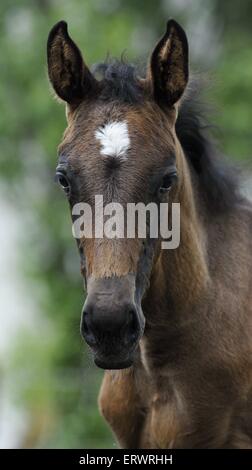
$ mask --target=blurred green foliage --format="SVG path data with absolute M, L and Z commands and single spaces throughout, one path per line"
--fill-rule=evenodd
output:
M 46 42 L 49 29 L 60 19 L 68 20 L 70 33 L 83 50 L 87 64 L 103 60 L 108 52 L 118 57 L 126 49 L 130 60 L 137 58 L 145 59 L 164 29 L 167 17 L 173 16 L 187 27 L 189 38 L 192 42 L 192 60 L 198 68 L 209 69 L 217 84 L 209 92 L 209 98 L 218 105 L 214 121 L 222 127 L 221 145 L 225 152 L 237 158 L 250 159 L 252 143 L 251 125 L 252 119 L 251 105 L 252 97 L 252 64 L 251 29 L 252 5 L 250 1 L 192 0 L 166 0 L 155 2 L 151 0 L 71 0 L 18 0 L 2 0 L 0 6 L 0 37 L 1 43 L 0 66 L 1 75 L 0 92 L 0 167 L 2 184 L 8 188 L 8 194 L 13 203 L 22 213 L 28 229 L 20 243 L 23 254 L 22 269 L 30 287 L 30 295 L 36 298 L 41 313 L 33 332 L 20 331 L 19 339 L 13 346 L 12 369 L 17 405 L 27 410 L 30 424 L 29 432 L 21 445 L 40 447 L 110 447 L 115 445 L 113 437 L 99 414 L 96 401 L 102 374 L 94 365 L 79 335 L 80 313 L 84 298 L 77 251 L 71 236 L 71 226 L 66 201 L 53 181 L 56 162 L 56 149 L 65 126 L 64 108 L 53 99 L 49 89 L 46 71 Z M 204 47 L 205 29 L 198 26 L 205 17 L 208 21 L 211 32 Z

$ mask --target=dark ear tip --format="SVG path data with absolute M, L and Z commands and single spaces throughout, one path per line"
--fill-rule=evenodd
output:
M 49 34 L 48 40 L 48 44 L 53 39 L 55 35 L 62 31 L 64 35 L 68 34 L 67 23 L 66 21 L 62 20 L 58 22 L 52 27 L 52 28 Z
M 171 18 L 171 19 L 168 20 L 167 25 L 167 34 L 169 34 L 173 28 L 173 30 L 174 30 L 180 35 L 186 36 L 186 34 L 184 30 L 178 22 Z
M 61 30 L 65 32 L 67 32 L 68 26 L 66 21 L 62 20 L 58 22 L 55 26 L 55 27 L 57 30 Z
M 179 24 L 172 18 L 170 18 L 167 22 L 167 30 L 168 30 L 173 26 L 177 27 L 176 26 Z

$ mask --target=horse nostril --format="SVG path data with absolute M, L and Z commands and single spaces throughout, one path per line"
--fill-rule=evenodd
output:
M 83 314 L 81 325 L 81 334 L 84 340 L 91 346 L 95 346 L 97 343 L 97 341 L 90 327 L 88 320 L 88 313 L 84 311 Z
M 86 319 L 84 317 L 82 324 L 82 330 L 83 334 L 88 334 L 89 332 L 89 330 Z M 85 316 L 85 313 L 84 314 Z
M 138 338 L 139 334 L 139 323 L 136 311 L 134 309 L 130 309 L 128 315 L 127 330 L 129 341 L 133 342 L 134 341 Z

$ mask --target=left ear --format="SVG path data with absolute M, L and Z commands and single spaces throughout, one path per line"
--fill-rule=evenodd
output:
M 186 35 L 181 26 L 175 20 L 169 20 L 167 24 L 167 30 L 156 46 L 151 56 L 149 71 L 149 78 L 152 83 L 152 87 L 155 99 L 161 105 L 173 106 L 181 97 L 187 85 L 189 72 L 188 57 L 188 43 Z
M 83 60 L 80 50 L 71 38 L 68 33 L 67 23 L 64 21 L 60 21 L 51 30 L 48 38 L 47 47 L 48 72 L 50 81 L 57 95 L 66 102 L 73 108 L 77 106 L 83 99 L 96 89 L 96 81 Z

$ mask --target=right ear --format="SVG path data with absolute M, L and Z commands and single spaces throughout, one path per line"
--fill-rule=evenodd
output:
M 80 51 L 68 34 L 67 25 L 66 21 L 59 21 L 52 29 L 49 34 L 47 45 L 47 51 L 48 73 L 50 81 L 57 95 L 71 106 L 76 107 L 83 99 L 87 95 L 94 89 L 97 82 L 84 62 Z
M 188 57 L 188 41 L 185 33 L 181 26 L 174 20 L 169 20 L 167 24 L 167 30 L 156 46 L 151 56 L 150 64 L 148 72 L 148 78 L 152 85 L 153 93 L 156 100 L 160 104 L 171 106 L 175 105 L 182 96 L 187 85 L 189 72 Z

